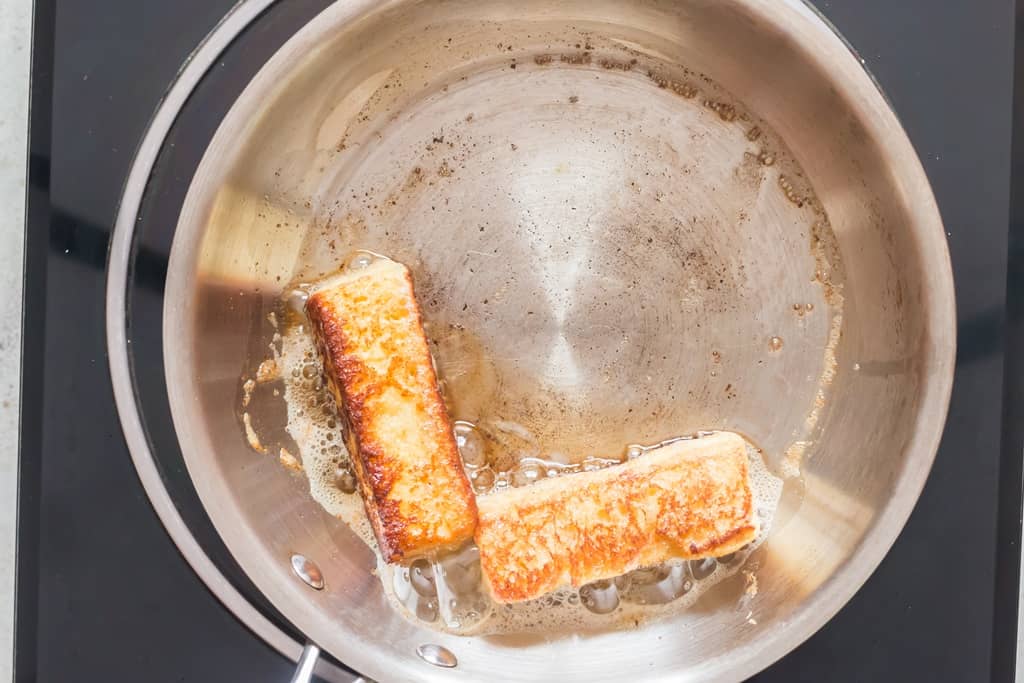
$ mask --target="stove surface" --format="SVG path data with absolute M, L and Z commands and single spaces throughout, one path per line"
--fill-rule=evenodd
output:
M 38 0 L 36 10 L 27 255 L 25 339 L 24 361 L 16 671 L 18 681 L 287 681 L 295 667 L 229 614 L 193 573 L 162 527 L 141 488 L 121 433 L 109 379 L 104 326 L 105 268 L 108 242 L 126 173 L 151 116 L 185 58 L 232 6 L 232 0 L 126 1 Z M 931 179 L 949 235 L 958 295 L 959 347 L 956 381 L 945 437 L 923 496 L 898 542 L 862 590 L 817 635 L 755 679 L 760 682 L 897 680 L 974 681 L 988 679 L 995 654 L 997 679 L 1009 681 L 1016 620 L 1016 585 L 1012 612 L 995 608 L 999 472 L 1004 408 L 1004 363 L 1014 12 L 1012 0 L 902 0 L 823 0 L 817 5 L 859 51 L 903 121 Z M 315 12 L 323 0 L 291 0 L 270 10 L 276 30 Z M 259 66 L 270 46 L 233 52 L 220 79 Z M 165 253 L 157 244 L 136 275 L 161 290 Z M 239 590 L 251 589 L 213 537 L 205 540 Z M 162 189 L 188 185 L 172 164 L 152 193 L 157 207 Z M 1019 475 L 1016 490 L 1002 491 L 1011 518 L 999 531 L 1014 527 L 1020 498 Z M 159 330 L 141 314 L 132 322 L 140 335 L 159 337 Z M 160 385 L 162 366 L 141 375 L 141 385 Z M 164 474 L 172 484 L 188 475 L 171 467 Z M 182 510 L 191 523 L 203 529 L 202 516 Z

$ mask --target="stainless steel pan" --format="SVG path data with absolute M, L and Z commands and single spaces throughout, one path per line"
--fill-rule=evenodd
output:
M 303 29 L 258 74 L 224 120 L 194 179 L 177 228 L 166 288 L 165 350 L 168 391 L 182 450 L 204 506 L 237 560 L 277 608 L 321 648 L 376 680 L 505 680 L 742 680 L 798 645 L 838 610 L 874 569 L 901 529 L 925 481 L 943 426 L 952 379 L 955 323 L 952 279 L 942 224 L 919 161 L 891 109 L 856 57 L 819 15 L 798 0 L 486 1 L 433 0 L 377 2 L 340 0 Z M 760 590 L 739 603 L 743 581 L 726 582 L 687 612 L 634 629 L 527 638 L 451 636 L 408 622 L 382 596 L 371 551 L 310 499 L 304 480 L 252 451 L 239 424 L 239 380 L 259 362 L 274 331 L 265 321 L 290 286 L 334 268 L 351 247 L 386 253 L 413 268 L 453 416 L 503 417 L 527 424 L 550 451 L 605 453 L 702 428 L 733 428 L 754 438 L 775 470 L 790 474 L 771 537 L 751 558 Z M 326 586 L 314 591 L 291 568 L 295 553 L 316 561 Z M 458 666 L 439 669 L 422 656 L 424 644 L 447 647 Z M 124 341 L 115 319 L 111 335 L 112 357 Z

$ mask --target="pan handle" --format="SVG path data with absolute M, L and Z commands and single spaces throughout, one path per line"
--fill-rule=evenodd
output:
M 291 683 L 311 683 L 314 668 L 320 654 L 320 648 L 311 642 L 307 642 L 298 661 L 296 670 L 291 679 Z

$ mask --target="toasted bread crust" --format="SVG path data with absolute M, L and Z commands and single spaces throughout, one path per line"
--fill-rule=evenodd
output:
M 475 500 L 458 451 L 452 429 L 438 386 L 409 271 L 396 261 L 380 260 L 363 270 L 331 280 L 310 296 L 305 308 L 324 361 L 325 374 L 347 425 L 347 436 L 355 472 L 367 512 L 385 561 L 394 562 L 461 544 L 472 536 L 476 522 Z
M 671 559 L 693 559 L 726 555 L 752 541 L 758 533 L 744 440 L 733 433 L 718 433 L 698 439 L 677 442 L 628 462 L 599 471 L 574 474 L 478 498 L 479 520 L 475 537 L 479 548 L 483 576 L 495 601 L 505 603 L 529 600 L 570 584 L 577 586 Z

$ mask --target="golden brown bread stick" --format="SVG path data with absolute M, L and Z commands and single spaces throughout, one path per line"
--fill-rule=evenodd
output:
M 451 424 L 438 389 L 436 378 L 408 268 L 396 262 L 380 258 L 364 269 L 348 272 L 325 281 L 307 300 L 306 311 L 324 361 L 325 374 L 347 424 L 346 432 L 354 469 L 367 513 L 385 561 L 393 562 L 460 545 L 472 536 L 476 522 L 475 500 L 455 442 Z
M 721 432 L 695 439 L 676 442 L 619 465 L 596 471 L 569 475 L 478 498 L 479 518 L 476 535 L 484 578 L 494 599 L 503 603 L 530 600 L 568 585 L 577 586 L 669 560 L 714 557 L 734 552 L 757 537 L 758 529 L 749 477 L 745 442 L 736 434 Z

